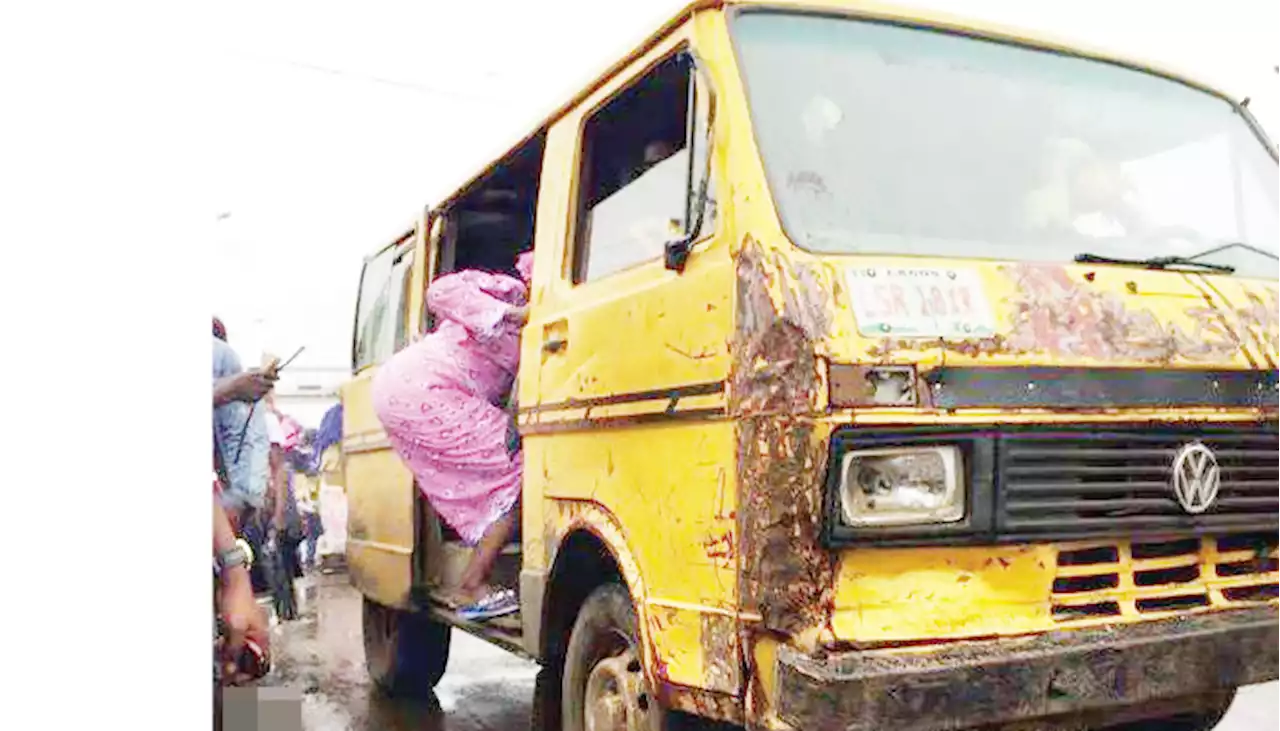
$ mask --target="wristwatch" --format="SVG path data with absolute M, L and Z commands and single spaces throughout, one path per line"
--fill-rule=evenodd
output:
M 237 539 L 233 547 L 218 553 L 215 562 L 215 567 L 219 574 L 227 569 L 242 566 L 247 570 L 253 565 L 253 552 L 249 544 L 244 539 Z

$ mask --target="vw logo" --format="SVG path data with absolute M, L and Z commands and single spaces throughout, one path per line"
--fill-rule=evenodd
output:
M 1203 513 L 1211 507 L 1217 496 L 1220 484 L 1220 469 L 1214 454 L 1207 446 L 1199 442 L 1184 444 L 1175 455 L 1172 466 L 1172 490 L 1178 502 L 1186 513 L 1195 515 Z

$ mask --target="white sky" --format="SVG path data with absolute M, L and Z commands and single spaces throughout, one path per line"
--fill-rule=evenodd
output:
M 244 283 L 213 292 L 213 308 L 227 322 L 233 342 L 246 359 L 256 359 L 263 348 L 286 355 L 305 343 L 300 365 L 346 367 L 360 257 L 401 229 L 424 203 L 439 197 L 532 127 L 536 121 L 682 5 L 684 0 L 540 0 L 495 0 L 473 3 L 415 2 L 270 2 L 229 3 L 209 22 L 220 31 L 207 39 L 216 58 L 211 151 L 216 166 L 212 198 L 201 205 L 213 240 L 212 280 Z M 1253 98 L 1252 108 L 1275 138 L 1280 130 L 1280 80 L 1275 29 L 1280 26 L 1280 5 L 1272 0 L 1222 0 L 1212 5 L 1135 0 L 924 0 L 915 3 L 1033 28 L 1160 60 Z

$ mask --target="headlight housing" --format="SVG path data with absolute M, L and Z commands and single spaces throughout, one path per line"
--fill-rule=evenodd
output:
M 962 452 L 956 446 L 930 446 L 866 449 L 850 451 L 842 456 L 839 490 L 843 523 L 855 527 L 902 526 L 953 523 L 963 520 L 966 511 Z

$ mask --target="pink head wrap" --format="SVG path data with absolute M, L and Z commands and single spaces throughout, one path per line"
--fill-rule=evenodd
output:
M 533 266 L 533 251 L 526 251 L 518 256 L 516 262 L 516 268 L 520 275 L 522 280 L 527 284 L 531 281 L 531 277 Z

